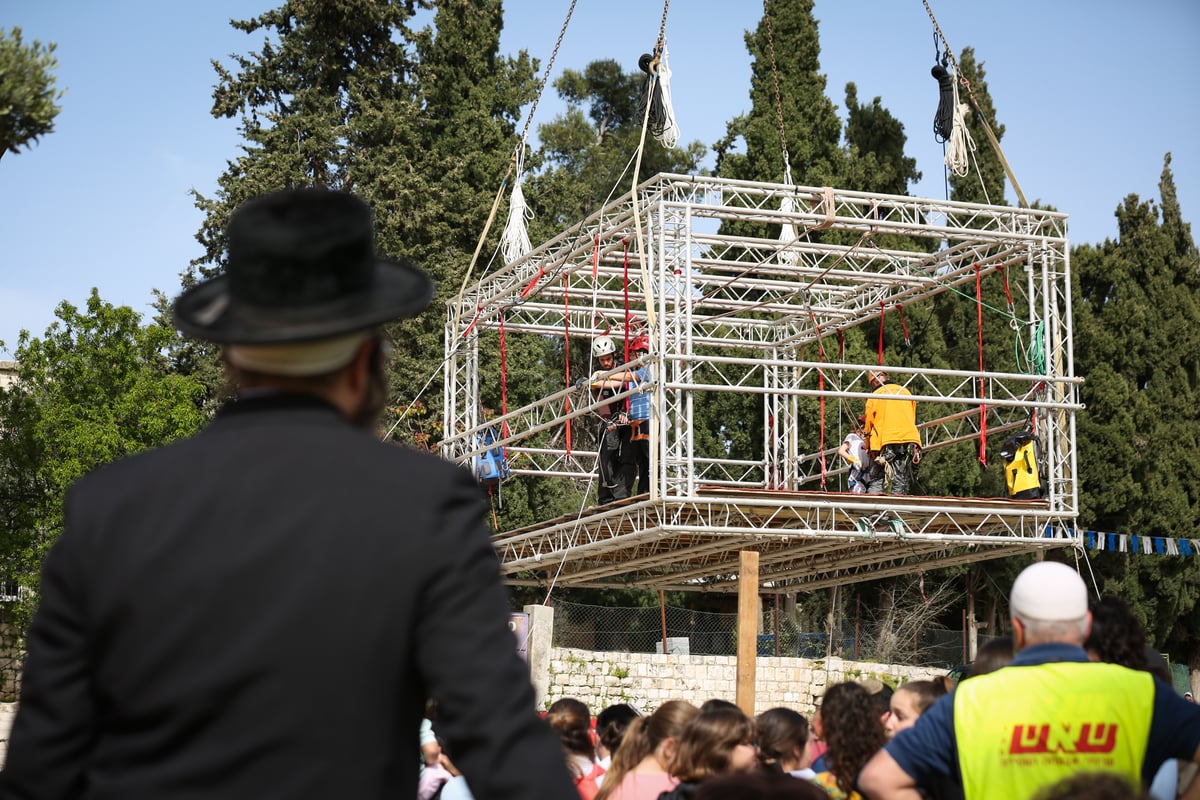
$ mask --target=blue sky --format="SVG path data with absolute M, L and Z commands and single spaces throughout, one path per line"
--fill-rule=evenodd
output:
M 154 288 L 174 296 L 187 263 L 202 253 L 194 238 L 202 219 L 188 192 L 210 193 L 239 141 L 235 121 L 214 119 L 209 113 L 215 76 L 209 62 L 256 49 L 262 41 L 229 28 L 230 18 L 248 18 L 276 4 L 273 0 L 211 0 L 167 3 L 160 0 L 4 0 L 0 26 L 22 26 L 24 39 L 57 42 L 58 85 L 67 89 L 55 131 L 30 150 L 0 158 L 0 339 L 12 354 L 20 328 L 41 336 L 62 299 L 81 306 L 94 286 L 103 299 L 149 314 Z M 1200 209 L 1199 4 L 1191 0 L 1150 0 L 1137 4 L 1107 0 L 929 1 L 955 52 L 974 46 L 1005 130 L 1002 146 L 1028 200 L 1046 202 L 1070 214 L 1070 236 L 1075 243 L 1098 243 L 1117 235 L 1114 211 L 1128 194 L 1156 200 L 1164 153 L 1169 152 L 1185 221 L 1196 223 Z M 938 86 L 929 73 L 934 54 L 931 23 L 920 0 L 815 0 L 827 94 L 842 110 L 846 82 L 855 81 L 861 103 L 878 97 L 906 127 L 907 150 L 925 176 L 911 191 L 918 196 L 945 197 L 941 149 L 931 134 Z M 666 24 L 675 112 L 685 140 L 710 144 L 723 135 L 727 120 L 747 110 L 750 68 L 742 33 L 758 24 L 763 4 L 751 0 L 672 0 Z M 578 0 L 551 77 L 599 58 L 614 58 L 631 70 L 657 40 L 663 5 L 646 0 Z M 546 64 L 570 0 L 506 0 L 502 51 L 525 49 Z M 534 126 L 549 121 L 561 108 L 549 90 L 537 109 Z

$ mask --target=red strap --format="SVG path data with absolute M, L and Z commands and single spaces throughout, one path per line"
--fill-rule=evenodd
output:
M 544 275 L 544 270 L 539 266 L 539 271 L 529 283 L 523 289 L 520 296 L 523 298 L 527 296 L 533 289 L 537 283 Z
M 504 418 L 507 413 L 506 354 L 505 327 L 505 318 L 502 311 L 499 318 L 499 346 L 501 378 L 501 414 Z M 502 438 L 507 438 L 509 434 L 509 428 L 507 419 L 502 420 L 501 434 Z M 502 456 L 507 459 L 507 446 L 502 447 Z
M 825 407 L 826 399 L 824 394 L 825 378 L 823 369 L 818 368 L 819 398 L 819 449 L 821 465 L 821 486 L 824 491 L 827 487 L 827 463 L 825 452 L 826 427 L 825 422 Z M 816 335 L 819 363 L 824 363 L 824 354 L 821 329 L 814 313 L 810 307 L 809 311 Z
M 983 373 L 984 367 L 983 338 L 983 310 L 981 276 L 981 268 L 977 261 L 975 267 L 976 273 L 975 278 L 977 306 L 978 356 L 979 371 Z M 987 467 L 986 449 L 987 429 L 987 409 L 985 404 L 980 403 L 980 443 L 978 459 L 982 466 Z M 982 399 L 985 395 L 985 378 L 981 375 L 979 379 L 979 392 Z
M 1007 301 L 1008 310 L 1011 315 L 1014 311 L 1014 304 L 1007 277 L 1006 266 L 1002 265 L 1000 268 L 1000 273 L 1003 280 L 1003 285 Z
M 594 244 L 592 270 L 592 277 L 593 281 L 597 280 L 598 276 L 600 238 L 600 234 L 598 232 L 594 238 Z
M 886 308 L 884 301 L 880 301 L 880 316 L 879 325 L 877 362 L 879 366 L 883 366 L 884 333 Z
M 910 348 L 912 346 L 903 311 L 903 305 L 899 303 L 896 303 L 896 308 L 898 311 L 901 324 L 904 341 L 906 348 Z
M 477 308 L 474 316 L 472 320 L 468 326 L 464 331 L 463 335 L 464 339 L 470 332 L 478 321 L 480 314 L 482 310 L 482 306 L 477 305 Z
M 825 418 L 825 407 L 826 399 L 824 395 L 825 381 L 824 371 L 819 369 L 819 389 L 821 393 L 819 403 L 820 423 L 819 448 L 821 463 L 821 485 L 823 492 L 827 487 L 827 463 L 825 453 L 825 437 L 826 433 Z
M 570 342 L 569 325 L 569 276 L 565 272 L 563 276 L 564 290 L 564 353 L 566 386 L 571 387 L 569 346 Z M 572 422 L 569 417 L 571 410 L 570 392 L 564 396 L 564 410 L 567 417 L 565 432 L 565 443 L 566 455 L 570 457 L 572 442 Z

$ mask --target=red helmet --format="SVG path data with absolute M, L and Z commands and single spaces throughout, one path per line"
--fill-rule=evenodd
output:
M 635 337 L 630 340 L 629 347 L 630 352 L 650 352 L 650 345 L 648 336 L 643 334 Z

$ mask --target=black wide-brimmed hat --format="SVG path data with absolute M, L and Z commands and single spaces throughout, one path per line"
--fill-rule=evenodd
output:
M 173 309 L 176 326 L 188 336 L 224 344 L 278 344 L 309 341 L 365 330 L 392 320 L 414 315 L 424 309 L 433 297 L 434 283 L 424 271 L 406 260 L 381 258 L 375 251 L 371 211 L 363 201 L 348 193 L 309 188 L 280 191 L 251 199 L 233 211 L 227 229 L 227 267 L 225 273 L 189 288 L 176 299 Z

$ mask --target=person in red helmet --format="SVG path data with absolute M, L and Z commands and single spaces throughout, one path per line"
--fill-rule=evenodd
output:
M 622 434 L 620 452 L 614 455 L 612 450 L 607 451 L 610 458 L 601 464 L 610 469 L 615 481 L 623 486 L 624 493 L 617 497 L 620 490 L 608 490 L 614 495 L 609 499 L 622 499 L 631 495 L 648 493 L 650 484 L 649 465 L 650 442 L 649 427 L 651 396 L 648 390 L 631 395 L 619 411 L 611 409 L 619 403 L 610 404 L 610 412 L 628 424 L 621 426 L 628 435 Z M 594 393 L 616 393 L 648 383 L 651 379 L 649 364 L 634 369 L 613 373 L 591 381 L 590 386 Z M 616 345 L 609 337 L 603 336 L 593 341 L 593 351 L 602 370 L 611 370 L 615 362 Z M 630 360 L 635 361 L 649 353 L 649 337 L 643 334 L 629 339 L 628 349 Z
M 636 471 L 633 461 L 628 418 L 625 408 L 625 399 L 610 402 L 596 409 L 600 419 L 597 441 L 597 460 L 598 480 L 597 501 L 599 505 L 628 498 Z M 608 374 L 616 365 L 617 346 L 613 339 L 605 334 L 592 340 L 592 353 L 599 370 L 584 381 L 590 389 L 594 399 L 600 401 L 611 397 L 622 390 L 623 382 L 618 376 Z

